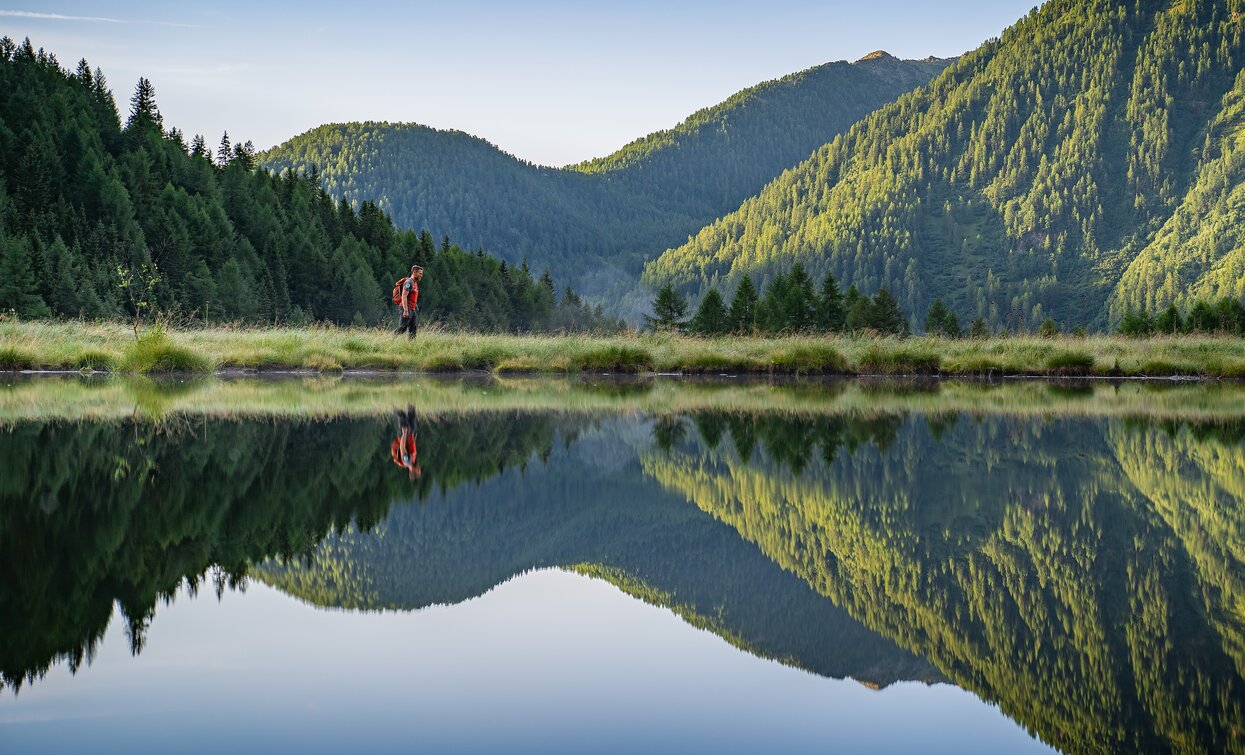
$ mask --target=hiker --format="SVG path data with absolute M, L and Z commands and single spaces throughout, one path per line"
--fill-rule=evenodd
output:
M 413 408 L 396 414 L 399 427 L 398 437 L 394 439 L 391 445 L 391 456 L 394 463 L 407 470 L 410 481 L 422 477 L 422 471 L 417 461 L 417 449 L 416 442 L 417 424 Z
M 410 272 L 410 276 L 399 280 L 395 283 L 393 293 L 393 301 L 399 305 L 400 311 L 400 319 L 395 334 L 407 333 L 408 339 L 416 336 L 417 330 L 419 288 L 418 283 L 423 277 L 423 266 L 413 265 Z

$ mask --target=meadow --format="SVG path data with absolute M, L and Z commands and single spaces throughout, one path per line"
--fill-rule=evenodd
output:
M 91 371 L 128 374 L 266 372 L 292 371 L 323 373 L 364 371 L 432 373 L 482 371 L 496 374 L 657 373 L 710 374 L 1147 377 L 1245 378 L 1245 338 L 1197 335 L 1136 338 L 1117 336 L 1025 336 L 961 339 L 922 336 L 902 338 L 861 335 L 761 337 L 745 336 L 703 338 L 671 333 L 600 335 L 530 335 L 482 334 L 429 328 L 411 341 L 378 328 L 306 327 L 224 327 L 189 329 L 154 327 L 135 333 L 122 323 L 66 321 L 22 321 L 0 320 L 0 370 Z

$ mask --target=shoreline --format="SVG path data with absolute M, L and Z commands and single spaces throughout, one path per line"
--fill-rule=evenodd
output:
M 782 376 L 921 377 L 1009 379 L 1024 378 L 1064 378 L 1198 380 L 1245 379 L 1245 337 L 1196 335 L 1132 338 L 1117 336 L 1011 336 L 980 339 L 948 339 L 925 336 L 902 338 L 855 335 L 703 338 L 667 333 L 600 335 L 512 335 L 467 333 L 430 329 L 411 342 L 380 328 L 246 328 L 222 327 L 186 330 L 147 328 L 136 341 L 129 325 L 102 323 L 0 320 L 0 372 L 205 375 L 411 375 L 485 373 L 500 376 L 561 375 L 727 376 L 750 377 Z

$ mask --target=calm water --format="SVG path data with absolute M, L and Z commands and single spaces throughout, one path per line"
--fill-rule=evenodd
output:
M 177 385 L 12 381 L 0 387 L 0 742 L 3 752 L 431 751 L 630 752 L 638 751 L 1229 752 L 1245 749 L 1245 394 L 1239 387 L 983 386 L 452 383 L 411 386 L 382 382 Z

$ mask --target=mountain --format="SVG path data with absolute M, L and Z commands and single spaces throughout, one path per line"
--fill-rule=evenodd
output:
M 867 292 L 888 286 L 911 316 L 922 316 L 936 296 L 952 303 L 963 317 L 983 316 L 992 325 L 1024 326 L 1052 316 L 1066 324 L 1108 324 L 1129 307 L 1184 303 L 1195 296 L 1245 293 L 1239 214 L 1242 153 L 1238 135 L 1242 116 L 1245 4 L 1239 0 L 1051 0 L 978 49 L 962 57 L 929 84 L 882 108 L 778 178 L 727 215 L 647 266 L 643 278 L 650 286 L 670 282 L 694 291 L 714 282 L 728 286 L 745 273 L 766 280 L 799 260 L 818 275 L 829 272 Z
M 559 276 L 571 276 L 578 288 L 595 295 L 633 283 L 642 263 L 734 207 L 773 178 L 873 110 L 928 81 L 949 64 L 946 60 L 902 61 L 882 52 L 853 63 L 833 62 L 744 90 L 718 105 L 697 112 L 676 127 L 636 140 L 612 155 L 565 168 L 540 167 L 515 158 L 483 140 L 455 131 L 442 131 L 414 124 L 356 123 L 323 125 L 259 155 L 260 162 L 275 171 L 315 169 L 328 192 L 355 202 L 373 198 L 401 226 L 449 234 L 469 247 L 482 246 L 514 264 L 526 257 L 535 269 L 550 268 Z

